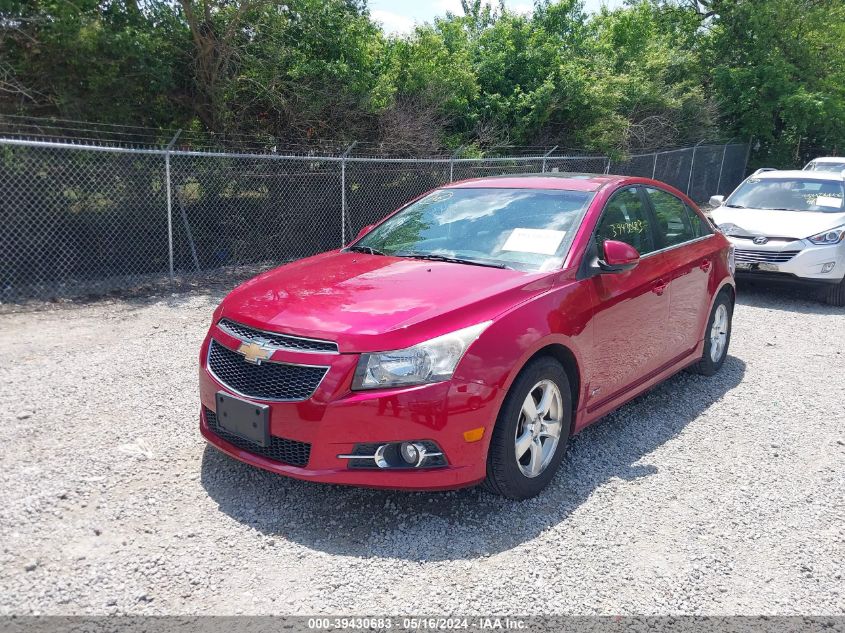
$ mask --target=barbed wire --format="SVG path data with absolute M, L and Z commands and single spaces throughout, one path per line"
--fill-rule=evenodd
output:
M 603 156 L 604 153 L 567 145 L 542 144 L 528 145 L 500 143 L 494 145 L 474 142 L 456 148 L 440 147 L 415 147 L 405 142 L 362 141 L 316 138 L 312 140 L 294 142 L 277 138 L 270 134 L 218 133 L 203 130 L 147 127 L 136 125 L 95 122 L 56 117 L 40 117 L 12 114 L 0 114 L 0 137 L 28 140 L 137 149 L 163 149 L 176 139 L 172 149 L 187 151 L 227 152 L 297 156 L 348 157 L 371 158 L 407 158 L 454 159 L 510 157 Z M 680 150 L 694 143 L 684 145 L 653 147 L 640 147 L 624 152 L 611 152 L 620 157 Z M 728 145 L 732 140 L 709 139 L 700 145 Z

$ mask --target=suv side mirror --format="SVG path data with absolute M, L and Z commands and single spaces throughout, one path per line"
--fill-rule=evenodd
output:
M 640 254 L 634 247 L 624 242 L 613 240 L 605 240 L 603 243 L 604 259 L 597 259 L 597 265 L 602 273 L 616 273 L 628 271 L 636 267 L 640 259 Z
M 370 224 L 365 226 L 360 229 L 356 237 L 356 240 L 359 239 L 368 233 L 373 229 L 375 225 L 374 224 Z
M 725 197 L 721 195 L 712 195 L 709 200 L 709 204 L 714 207 L 719 207 L 724 203 Z

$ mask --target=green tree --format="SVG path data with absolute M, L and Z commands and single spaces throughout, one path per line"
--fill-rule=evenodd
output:
M 685 7 L 702 19 L 702 62 L 710 70 L 706 85 L 717 99 L 721 113 L 733 134 L 744 138 L 753 137 L 762 145 L 754 157 L 757 162 L 778 165 L 790 165 L 801 161 L 802 146 L 835 149 L 845 144 L 845 5 L 839 0 L 709 0 L 686 3 Z
M 776 165 L 798 164 L 810 153 L 845 148 L 845 4 L 840 0 L 631 0 L 623 7 L 588 15 L 581 0 L 535 0 L 533 13 L 511 13 L 500 1 L 463 0 L 461 10 L 420 26 L 407 36 L 387 38 L 371 18 L 364 0 L 144 0 L 0 0 L 0 111 L 165 128 L 176 126 L 211 132 L 226 140 L 254 134 L 273 142 L 371 141 L 381 150 L 411 155 L 462 146 L 467 153 L 514 145 L 558 145 L 619 154 L 719 137 L 755 138 L 760 145 L 755 162 Z
M 94 121 L 156 126 L 185 118 L 185 113 L 176 97 L 180 71 L 176 64 L 180 25 L 171 11 L 163 4 L 153 4 L 143 12 L 133 0 L 102 2 L 95 0 L 78 0 L 72 3 L 55 0 L 5 0 L 0 11 L 0 89 L 4 102 L 19 111 L 35 114 L 55 114 Z

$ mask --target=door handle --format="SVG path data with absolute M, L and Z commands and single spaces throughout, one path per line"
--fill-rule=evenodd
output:
M 660 278 L 652 287 L 652 291 L 659 296 L 663 295 L 668 285 L 668 282 Z
M 701 270 L 705 272 L 709 272 L 712 266 L 712 261 L 708 259 L 701 262 L 699 266 Z

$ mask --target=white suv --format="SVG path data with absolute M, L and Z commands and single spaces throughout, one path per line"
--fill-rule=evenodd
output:
M 735 247 L 737 272 L 816 284 L 824 289 L 826 301 L 833 305 L 845 307 L 845 181 L 842 172 L 760 170 L 744 181 L 726 200 L 721 196 L 713 196 L 710 202 L 715 208 L 711 213 L 712 219 Z

